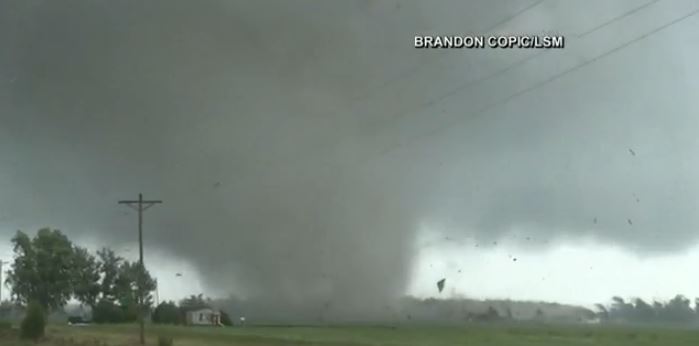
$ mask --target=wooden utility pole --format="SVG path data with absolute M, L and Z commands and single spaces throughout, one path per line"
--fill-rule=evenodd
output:
M 156 285 L 155 290 L 156 297 L 155 295 L 155 306 L 157 307 L 159 304 L 159 290 L 158 281 L 156 277 L 155 281 Z
M 2 288 L 4 284 L 3 281 L 3 264 L 8 264 L 11 262 L 8 262 L 0 260 L 0 303 L 2 303 Z
M 143 258 L 143 234 L 142 229 L 143 219 L 142 215 L 145 210 L 156 204 L 162 203 L 162 200 L 143 200 L 143 196 L 140 192 L 139 195 L 138 200 L 124 200 L 117 202 L 120 204 L 125 204 L 138 211 L 138 229 L 139 251 L 139 262 L 140 268 L 145 274 L 145 268 Z M 145 345 L 145 326 L 144 317 L 145 309 L 144 302 L 143 277 L 139 277 L 138 282 L 139 320 L 140 330 L 140 344 Z

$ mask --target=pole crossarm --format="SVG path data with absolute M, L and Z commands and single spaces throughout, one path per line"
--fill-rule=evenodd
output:
M 160 200 L 145 200 L 141 201 L 135 200 L 121 200 L 123 201 L 118 201 L 119 204 L 124 204 L 130 207 L 135 210 L 145 211 L 147 209 L 151 207 L 156 204 L 159 204 L 164 203 Z

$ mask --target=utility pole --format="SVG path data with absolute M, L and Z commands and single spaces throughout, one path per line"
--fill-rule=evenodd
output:
M 2 303 L 2 288 L 4 284 L 3 281 L 3 264 L 9 264 L 10 262 L 0 260 L 0 303 Z
M 156 204 L 162 203 L 162 200 L 143 200 L 143 196 L 140 192 L 139 195 L 138 200 L 124 200 L 117 202 L 120 204 L 124 204 L 138 211 L 138 228 L 139 250 L 139 262 L 140 268 L 145 274 L 145 268 L 143 260 L 143 234 L 142 229 L 143 219 L 142 215 L 145 210 Z M 145 345 L 145 329 L 144 314 L 145 310 L 144 301 L 143 279 L 141 276 L 138 280 L 139 319 L 140 331 L 140 344 Z
M 156 285 L 155 292 L 156 296 L 155 297 L 155 306 L 157 307 L 159 304 L 159 287 L 157 277 L 155 280 Z

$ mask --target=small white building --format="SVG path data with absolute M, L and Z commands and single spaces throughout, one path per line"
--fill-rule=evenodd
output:
M 212 326 L 222 326 L 221 320 L 221 316 L 220 312 L 209 308 L 204 308 L 202 309 L 194 310 L 186 312 L 186 324 L 189 325 Z

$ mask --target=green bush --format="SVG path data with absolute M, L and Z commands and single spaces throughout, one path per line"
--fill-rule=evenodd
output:
M 107 323 L 119 323 L 132 322 L 137 320 L 137 311 L 135 308 L 129 309 L 120 306 L 110 301 L 102 300 L 93 308 L 92 315 L 92 319 L 94 323 L 102 324 Z
M 20 330 L 20 337 L 24 339 L 29 339 L 36 340 L 44 336 L 46 321 L 46 317 L 43 308 L 37 303 L 30 303 L 27 308 L 26 315 L 21 323 Z
M 172 337 L 160 336 L 158 338 L 158 346 L 172 346 L 173 344 L 173 339 Z
M 97 324 L 112 323 L 123 323 L 134 322 L 138 320 L 138 307 L 134 304 L 127 306 L 120 306 L 108 300 L 100 300 L 93 309 L 92 314 L 92 321 Z
M 16 337 L 16 332 L 12 327 L 12 323 L 8 321 L 0 321 L 0 340 L 3 340 Z
M 122 318 L 120 322 L 134 322 L 138 321 L 139 315 L 139 307 L 135 303 L 124 306 L 121 306 L 120 308 L 122 312 L 121 318 Z
M 98 324 L 107 323 L 114 323 L 119 322 L 123 319 L 121 311 L 118 306 L 111 302 L 106 300 L 100 300 L 93 309 L 92 313 L 93 321 Z
M 6 330 L 10 330 L 12 327 L 12 323 L 9 321 L 0 321 L 0 331 Z

